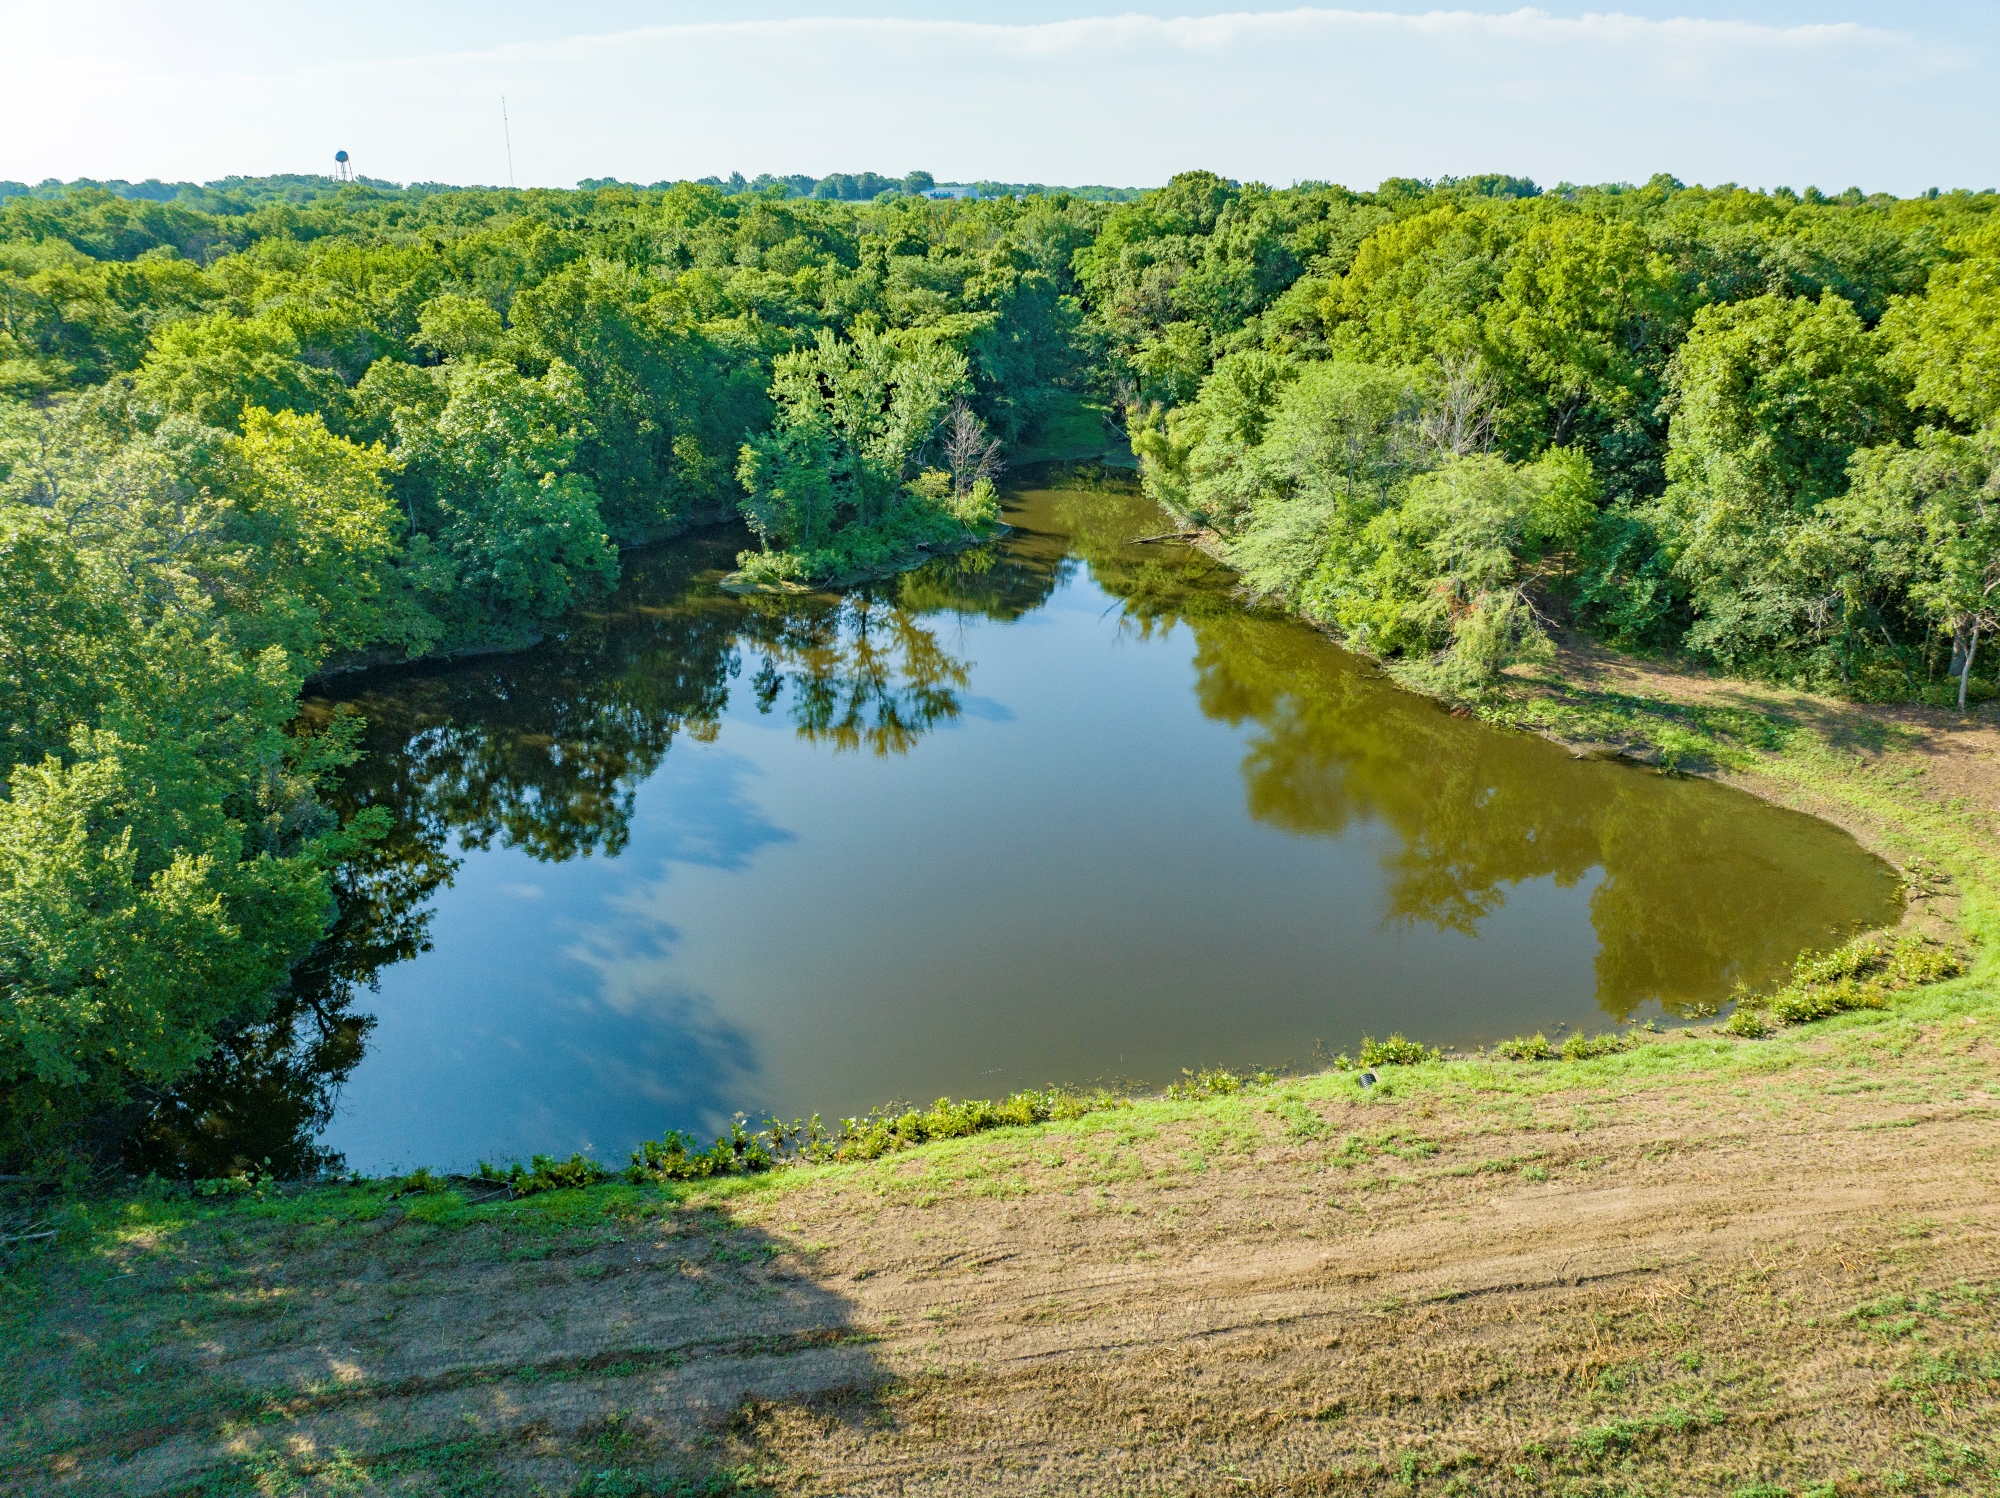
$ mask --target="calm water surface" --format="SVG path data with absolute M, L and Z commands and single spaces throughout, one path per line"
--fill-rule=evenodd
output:
M 838 601 L 735 600 L 714 587 L 745 537 L 724 529 L 626 559 L 626 581 L 607 609 L 530 653 L 366 680 L 350 699 L 369 719 L 371 756 L 353 775 L 352 799 L 393 809 L 400 831 L 382 863 L 348 891 L 353 976 L 380 981 L 349 1027 L 343 1084 L 319 1142 L 362 1170 L 588 1148 L 610 1158 L 671 1126 L 712 1133 L 737 1112 L 846 1115 L 886 1101 L 1091 1081 L 1166 1082 L 1187 1066 L 1300 1064 L 1393 1029 L 1445 1044 L 1687 1011 L 1774 976 L 1800 951 L 1894 917 L 1894 878 L 1841 831 L 1712 784 L 1571 757 L 1551 745 L 1449 716 L 1293 622 L 1243 613 L 1221 568 L 1183 547 L 1129 544 L 1161 523 L 1133 492 L 1102 486 L 1016 493 L 1002 544 Z

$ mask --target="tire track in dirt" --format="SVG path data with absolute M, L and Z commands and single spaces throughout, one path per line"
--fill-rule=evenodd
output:
M 365 1462 L 471 1439 L 502 1489 L 562 1488 L 600 1457 L 764 1462 L 797 1492 L 1140 1491 L 1192 1480 L 1263 1491 L 1333 1491 L 1419 1451 L 1498 1472 L 1529 1448 L 1564 1449 L 1605 1402 L 1599 1383 L 1625 1364 L 1687 1428 L 1651 1440 L 1691 1472 L 1750 1428 L 1698 1410 L 1757 1406 L 1754 1442 L 1807 1462 L 1815 1451 L 1892 1449 L 1897 1435 L 1878 1416 L 1893 1353 L 1850 1313 L 1888 1280 L 1946 1284 L 1996 1279 L 1995 1110 L 1801 1091 L 1794 1077 L 1727 1100 L 1588 1094 L 1543 1101 L 1533 1118 L 1395 1113 L 1362 1102 L 1317 1104 L 1326 1138 L 1301 1144 L 1264 1122 L 1261 1143 L 1181 1169 L 1198 1121 L 1129 1147 L 1109 1181 L 1018 1164 L 1001 1137 L 985 1148 L 993 1168 L 950 1195 L 921 1160 L 853 1179 L 625 1224 L 530 1260 L 515 1235 L 419 1235 L 411 1222 L 252 1263 L 244 1293 L 277 1294 L 282 1313 L 211 1320 L 161 1352 L 265 1401 L 255 1418 L 151 1433 L 36 1469 L 82 1488 L 147 1494 L 184 1490 L 228 1462 L 277 1456 L 309 1466 L 339 1451 Z M 1370 1138 L 1430 1155 L 1358 1158 L 1353 1140 Z M 1675 1356 L 1732 1370 L 1712 1390 Z M 1581 1133 L 1548 1125 L 1579 1110 L 1593 1121 Z

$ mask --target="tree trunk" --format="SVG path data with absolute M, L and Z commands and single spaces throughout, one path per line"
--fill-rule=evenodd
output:
M 1959 711 L 1963 712 L 1966 706 L 1967 688 L 1978 641 L 1978 630 L 1975 624 L 1970 632 L 1970 636 L 1965 655 L 1964 663 L 1960 678 L 1958 702 Z

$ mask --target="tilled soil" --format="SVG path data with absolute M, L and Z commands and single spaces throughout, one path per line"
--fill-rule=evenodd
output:
M 1194 1107 L 1129 1109 L 1038 1132 L 1008 1132 L 725 1197 L 601 1191 L 469 1214 L 447 1197 L 402 1197 L 371 1223 L 221 1217 L 173 1234 L 138 1227 L 101 1258 L 49 1280 L 45 1303 L 11 1321 L 34 1368 L 5 1433 L 6 1491 L 952 1494 L 1442 1492 L 1848 1493 L 2000 1490 L 2000 1076 L 1989 1016 L 1919 1030 L 1906 1025 L 1752 1081 L 1684 1077 L 1539 1096 L 1368 1094 L 1335 1079 L 1272 1086 Z

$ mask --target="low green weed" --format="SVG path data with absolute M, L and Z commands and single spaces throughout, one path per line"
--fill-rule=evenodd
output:
M 1517 1037 L 1500 1042 L 1494 1048 L 1496 1054 L 1513 1061 L 1588 1060 L 1628 1050 L 1636 1042 L 1629 1036 L 1611 1032 L 1588 1035 L 1580 1031 L 1566 1038 L 1559 1049 L 1541 1032 L 1528 1037 Z
M 1271 1109 L 1272 1114 L 1282 1122 L 1286 1135 L 1291 1138 L 1304 1141 L 1318 1140 L 1327 1137 L 1333 1130 L 1325 1118 L 1294 1096 L 1286 1096 Z
M 426 1167 L 420 1167 L 408 1175 L 393 1182 L 389 1195 L 391 1199 L 414 1195 L 436 1195 L 449 1190 L 449 1183 L 442 1177 L 435 1175 Z
M 725 1495 L 770 1492 L 770 1485 L 759 1480 L 753 1468 L 745 1466 L 721 1471 L 686 1474 L 661 1474 L 612 1469 L 587 1475 L 568 1490 L 571 1498 L 721 1498 Z
M 410 1220 L 443 1225 L 454 1225 L 465 1219 L 467 1211 L 466 1200 L 453 1191 L 440 1194 L 424 1194 L 409 1208 L 406 1215 Z
M 1722 1412 L 1715 1410 L 1690 1411 L 1678 1406 L 1671 1406 L 1657 1415 L 1616 1419 L 1599 1426 L 1585 1428 L 1570 1442 L 1572 1454 L 1593 1461 L 1630 1451 L 1655 1439 L 1662 1433 L 1681 1433 L 1702 1429 L 1720 1421 Z
M 1769 1016 L 1785 1024 L 1805 1023 L 1859 1008 L 1881 1009 L 1887 1007 L 1887 993 L 1882 985 L 1843 978 L 1830 984 L 1790 987 L 1773 996 L 1768 1007 Z
M 1418 1065 L 1437 1062 L 1442 1057 L 1438 1048 L 1425 1046 L 1396 1032 L 1380 1043 L 1364 1034 L 1360 1049 L 1360 1063 L 1364 1066 L 1387 1065 Z
M 1795 963 L 1792 978 L 1784 987 L 1769 995 L 1741 995 L 1736 1010 L 1721 1029 L 1740 1038 L 1761 1039 L 1781 1026 L 1802 1024 L 1852 1010 L 1886 1008 L 1892 993 L 1955 977 L 1965 969 L 1962 958 L 1950 949 L 1934 947 L 1919 936 L 1907 936 L 1892 943 L 1872 934 L 1829 952 L 1803 954 Z
M 634 1184 L 703 1179 L 723 1175 L 756 1173 L 770 1169 L 794 1133 L 772 1120 L 770 1130 L 750 1132 L 739 1114 L 730 1133 L 703 1150 L 693 1134 L 670 1130 L 659 1140 L 644 1141 L 633 1153 L 625 1174 Z M 820 1124 L 816 1115 L 810 1127 L 817 1136 Z
M 1213 1068 L 1197 1073 L 1183 1069 L 1183 1080 L 1170 1084 L 1166 1091 L 1166 1097 L 1179 1101 L 1192 1101 L 1237 1093 L 1252 1085 L 1272 1081 L 1269 1073 L 1259 1073 L 1249 1078 L 1225 1069 Z
M 1630 1037 L 1607 1031 L 1592 1036 L 1579 1031 L 1566 1038 L 1561 1049 L 1563 1059 L 1572 1061 L 1592 1059 L 1625 1051 L 1634 1043 Z
M 758 1174 L 785 1165 L 863 1161 L 936 1140 L 965 1137 L 991 1129 L 1069 1120 L 1129 1105 L 1127 1100 L 1104 1091 L 1075 1093 L 1052 1089 L 1016 1093 L 997 1101 L 939 1099 L 927 1109 L 885 1107 L 827 1130 L 819 1117 L 787 1124 L 773 1118 L 754 1131 L 739 1114 L 728 1133 L 703 1148 L 695 1136 L 678 1130 L 639 1144 L 621 1175 L 635 1186 Z M 479 1163 L 475 1181 L 504 1189 L 513 1197 L 594 1186 L 611 1179 L 614 1172 L 579 1152 L 566 1160 L 536 1154 L 527 1165 Z M 391 1197 L 444 1192 L 449 1183 L 424 1169 L 394 1181 Z M 1240 1089 L 1247 1081 L 1220 1072 L 1203 1074 L 1194 1084 L 1202 1090 L 1173 1095 L 1204 1096 Z
M 1759 1009 L 1749 1004 L 1740 1004 L 1720 1028 L 1725 1033 L 1746 1039 L 1762 1039 L 1773 1033 L 1773 1029 Z
M 885 1110 L 845 1120 L 838 1134 L 821 1134 L 816 1117 L 803 1136 L 793 1134 L 791 1146 L 799 1158 L 812 1163 L 870 1159 L 934 1140 L 965 1137 L 991 1129 L 1070 1120 L 1127 1106 L 1127 1100 L 1107 1092 L 1073 1093 L 1053 1089 L 1015 1093 L 999 1101 L 940 1099 L 927 1110 L 908 1109 L 898 1113 Z
M 560 1161 L 551 1156 L 536 1154 L 526 1168 L 515 1161 L 504 1171 L 487 1162 L 479 1162 L 477 1178 L 482 1183 L 504 1186 L 517 1198 L 554 1190 L 579 1189 L 595 1185 L 609 1179 L 610 1173 L 604 1167 L 578 1152 L 566 1161 Z
M 1104 1091 L 1077 1093 L 1051 1089 L 1015 1093 L 997 1101 L 939 1099 L 927 1109 L 889 1107 L 845 1120 L 829 1131 L 818 1116 L 788 1124 L 771 1118 L 762 1129 L 750 1131 L 740 1115 L 729 1134 L 702 1150 L 693 1136 L 671 1131 L 659 1141 L 647 1141 L 635 1150 L 625 1176 L 636 1184 L 758 1173 L 789 1163 L 819 1164 L 869 1160 L 932 1141 L 966 1137 L 992 1129 L 1069 1120 L 1126 1106 L 1126 1100 Z
M 262 1199 L 268 1192 L 270 1179 L 254 1173 L 240 1172 L 226 1177 L 194 1180 L 188 1183 L 187 1191 L 194 1198 L 220 1198 L 246 1196 Z

